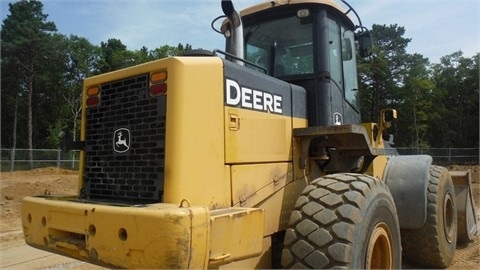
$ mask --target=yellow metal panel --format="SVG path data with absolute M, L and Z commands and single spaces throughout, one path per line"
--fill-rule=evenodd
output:
M 259 203 L 255 207 L 264 209 L 265 215 L 264 236 L 267 236 L 279 231 L 286 230 L 287 224 L 296 202 L 301 193 L 306 186 L 306 182 L 303 177 L 299 177 L 271 195 L 268 200 L 264 200 Z
M 379 136 L 375 137 L 374 131 L 377 130 L 378 132 L 378 128 L 376 123 L 362 123 L 362 125 L 365 129 L 370 140 L 372 147 L 377 148 L 384 148 L 384 142 L 382 136 Z
M 222 142 L 224 137 L 223 90 L 223 63 L 219 57 L 179 57 L 167 59 L 168 73 L 167 115 L 166 128 L 165 179 L 165 190 L 164 201 L 168 203 L 178 203 L 183 199 L 188 199 L 193 205 L 205 205 L 213 209 L 231 206 L 230 183 L 224 176 L 225 152 Z
M 383 179 L 383 173 L 385 169 L 388 159 L 386 156 L 377 156 L 372 162 L 364 174 L 370 175 L 379 179 Z M 377 130 L 377 124 L 373 123 L 362 123 L 362 126 L 366 129 L 367 135 L 373 148 L 384 148 L 384 142 L 382 136 L 375 136 L 375 130 L 379 131 Z
M 249 207 L 253 206 L 270 196 L 275 192 L 286 185 L 286 183 L 292 181 L 293 175 L 293 167 L 292 163 L 283 162 L 283 163 L 252 164 L 246 165 L 236 165 L 231 167 L 232 179 L 232 195 L 233 205 Z
M 387 156 L 377 156 L 372 162 L 371 164 L 366 171 L 365 174 L 370 175 L 379 179 L 383 179 L 383 175 L 386 165 L 388 161 Z
M 292 128 L 301 128 L 308 127 L 308 123 L 307 119 L 299 118 L 294 118 L 296 117 L 292 118 Z
M 167 95 L 165 165 L 164 202 L 179 204 L 181 200 L 188 199 L 192 204 L 208 206 L 212 209 L 231 206 L 230 182 L 224 176 L 225 157 L 223 140 L 224 136 L 223 63 L 219 57 L 171 57 L 93 77 L 86 79 L 84 83 L 84 92 L 90 86 L 141 74 L 167 70 L 168 76 L 166 82 L 168 86 Z M 85 127 L 85 109 L 83 115 L 82 126 Z M 85 132 L 82 128 L 81 140 L 85 139 Z M 197 192 L 200 190 L 208 190 L 208 192 Z M 83 109 L 86 101 L 84 96 Z M 79 170 L 83 170 L 82 163 Z
M 254 257 L 262 253 L 262 248 L 264 214 L 263 209 L 247 208 L 229 208 L 225 209 L 212 211 L 210 218 L 211 230 L 210 247 L 211 245 L 209 267 L 214 267 L 231 262 Z
M 84 218 L 81 216 L 85 213 L 81 213 L 80 214 L 78 210 L 77 213 L 71 212 L 51 211 L 48 216 L 47 222 L 50 224 L 50 228 L 61 230 L 68 231 L 81 234 L 85 233 L 86 224 Z
M 243 270 L 248 269 L 272 269 L 272 262 L 271 255 L 272 255 L 271 248 L 272 238 L 269 236 L 263 238 L 263 244 L 262 253 L 255 257 L 238 261 L 232 262 L 218 267 L 219 270 L 228 269 L 239 269 Z
M 298 137 L 294 137 L 292 143 L 292 158 L 294 166 L 294 174 L 297 178 L 304 175 L 306 173 L 306 169 L 301 168 L 300 164 L 301 160 L 302 152 L 302 146 L 301 139 Z M 292 122 L 293 128 L 304 128 L 308 126 L 308 122 L 307 119 L 296 118 L 292 118 Z
M 182 207 L 170 204 L 156 204 L 137 206 L 117 206 L 81 203 L 67 200 L 76 198 L 53 198 L 47 199 L 35 197 L 25 197 L 22 206 L 22 220 L 26 242 L 32 246 L 98 264 L 116 268 L 206 268 L 208 261 L 210 218 L 208 207 Z
M 290 216 L 297 199 L 306 185 L 302 178 L 295 181 L 291 182 L 277 192 L 273 193 L 269 199 L 263 201 L 258 204 L 258 208 L 264 209 L 264 216 L 265 214 L 263 229 L 263 246 L 262 253 L 258 256 L 228 263 L 220 266 L 219 269 L 268 269 L 272 268 L 271 255 L 271 235 L 274 233 L 285 229 Z M 241 231 L 236 230 L 226 235 L 227 238 Z M 259 226 L 249 222 L 246 226 L 250 227 Z M 212 246 L 216 242 L 212 240 Z M 214 230 L 212 225 L 212 235 Z
M 242 109 L 233 109 L 225 106 L 225 139 L 226 163 L 251 163 L 260 162 L 287 161 L 291 159 L 291 152 L 292 124 L 291 117 Z M 234 120 L 238 123 L 233 123 Z

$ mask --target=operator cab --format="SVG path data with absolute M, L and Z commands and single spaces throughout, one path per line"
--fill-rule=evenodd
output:
M 243 28 L 244 59 L 249 62 L 244 65 L 251 68 L 296 85 L 302 86 L 307 92 L 309 126 L 322 126 L 360 123 L 355 44 L 355 26 L 347 16 L 339 10 L 343 10 L 332 1 L 323 1 L 319 0 L 317 4 L 312 1 L 295 1 L 295 4 L 278 4 L 274 1 L 270 3 L 257 5 L 241 12 Z M 232 45 L 232 37 L 227 36 L 226 47 L 229 52 Z

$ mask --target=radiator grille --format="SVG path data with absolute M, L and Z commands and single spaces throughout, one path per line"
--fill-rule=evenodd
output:
M 101 84 L 101 102 L 98 107 L 88 108 L 86 112 L 86 152 L 83 197 L 87 199 L 100 199 L 116 201 L 127 201 L 137 203 L 161 201 L 163 193 L 166 113 L 166 96 L 152 97 L 148 94 L 149 80 L 148 73 L 118 81 Z

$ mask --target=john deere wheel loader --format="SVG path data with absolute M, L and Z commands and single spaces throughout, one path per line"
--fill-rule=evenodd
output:
M 444 168 L 432 165 L 431 156 L 398 156 L 386 131 L 397 116 L 394 110 L 382 110 L 379 123 L 360 123 L 355 47 L 362 58 L 371 55 L 371 36 L 363 26 L 356 27 L 349 16 L 358 17 L 350 5 L 327 0 L 275 0 L 250 7 L 238 14 L 230 0 L 221 2 L 225 17 L 219 31 L 226 36 L 226 51 L 196 51 L 89 78 L 84 81 L 81 139 L 71 144 L 81 151 L 78 196 L 44 195 L 24 198 L 22 206 L 22 221 L 26 242 L 34 247 L 111 268 L 319 268 L 334 267 L 357 268 L 400 268 L 402 253 L 411 261 L 425 267 L 447 267 L 453 259 L 457 241 L 470 241 L 477 230 L 468 173 L 452 175 Z

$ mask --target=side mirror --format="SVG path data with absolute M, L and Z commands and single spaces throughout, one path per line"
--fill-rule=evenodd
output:
M 362 58 L 370 57 L 373 53 L 373 43 L 372 36 L 370 31 L 364 31 L 359 33 L 355 36 L 359 44 L 359 53 Z
M 381 122 L 380 124 L 383 128 L 387 129 L 391 127 L 393 121 L 397 119 L 397 111 L 394 109 L 385 109 L 380 112 L 380 118 Z
M 396 119 L 397 119 L 397 111 L 393 109 L 386 109 L 388 110 L 383 110 L 385 115 L 384 117 L 385 121 L 390 122 L 391 122 Z

